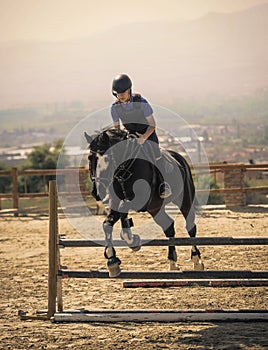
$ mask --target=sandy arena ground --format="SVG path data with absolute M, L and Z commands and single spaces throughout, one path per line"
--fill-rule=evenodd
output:
M 25 349 L 95 349 L 137 350 L 154 349 L 231 349 L 268 349 L 268 333 L 267 322 L 230 322 L 218 323 L 214 322 L 182 323 L 149 323 L 139 324 L 135 323 L 97 324 L 76 323 L 54 324 L 49 321 L 36 320 L 32 321 L 21 321 L 18 317 L 18 310 L 24 310 L 34 315 L 37 310 L 45 310 L 47 306 L 48 240 L 48 217 L 34 214 L 16 218 L 10 215 L 0 215 L 0 268 L 0 302 L 1 312 L 0 349 L 6 350 Z M 64 309 L 77 308 L 126 308 L 223 309 L 227 308 L 254 309 L 268 309 L 267 288 L 263 287 L 212 288 L 200 287 L 188 287 L 160 289 L 123 289 L 121 280 L 91 280 L 65 279 L 63 283 L 63 293 Z M 202 217 L 198 220 L 198 236 L 211 236 L 258 237 L 267 236 L 268 228 L 268 208 L 248 207 L 242 210 L 234 211 L 223 209 L 205 210 Z M 268 248 L 260 246 L 226 247 L 201 247 L 202 256 L 206 269 L 220 270 L 237 269 L 268 270 Z M 122 270 L 158 270 L 165 271 L 167 267 L 167 248 L 145 247 L 135 254 L 126 248 L 118 249 L 118 254 L 122 261 Z M 62 251 L 62 264 L 71 269 L 107 269 L 102 248 L 67 248 Z M 190 260 L 190 247 L 177 248 L 181 269 L 193 269 Z M 82 238 L 61 214 L 59 224 L 60 232 L 66 234 L 66 238 Z M 142 231 L 143 224 L 149 220 L 147 214 L 134 214 L 133 217 L 138 231 Z M 183 221 L 179 215 L 176 220 L 177 236 L 188 237 L 182 229 Z M 156 229 L 158 238 L 163 236 Z M 156 230 L 153 224 L 150 230 Z

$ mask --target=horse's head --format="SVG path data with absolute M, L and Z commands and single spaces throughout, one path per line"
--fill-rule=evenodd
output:
M 92 194 L 96 199 L 101 197 L 97 194 L 101 192 L 105 193 L 105 186 L 100 186 L 103 184 L 98 181 L 98 190 L 96 186 L 95 179 L 99 177 L 104 177 L 108 174 L 102 175 L 101 176 L 101 172 L 106 172 L 107 168 L 105 164 L 107 157 L 102 157 L 109 149 L 109 148 L 122 141 L 126 139 L 128 134 L 125 130 L 119 130 L 110 128 L 103 131 L 95 135 L 91 136 L 85 132 L 84 135 L 89 145 L 90 153 L 88 157 L 90 164 L 90 174 L 93 181 L 93 187 Z M 97 165 L 99 170 L 97 175 Z M 102 197 L 106 197 L 103 194 Z
M 92 153 L 98 153 L 102 156 L 109 148 L 117 143 L 126 139 L 128 134 L 126 131 L 110 128 L 112 129 L 107 129 L 101 132 L 101 133 L 91 137 L 85 132 L 84 134 L 88 143 L 89 143 L 89 148 Z

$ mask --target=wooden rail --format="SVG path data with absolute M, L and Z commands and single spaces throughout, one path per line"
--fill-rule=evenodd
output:
M 20 170 L 15 167 L 8 171 L 7 170 L 1 171 L 0 169 L 0 177 L 7 176 L 12 178 L 12 193 L 0 193 L 0 199 L 12 199 L 13 203 L 13 209 L 19 209 L 19 198 L 37 198 L 48 197 L 49 195 L 48 191 L 35 193 L 19 193 L 18 188 L 18 178 L 21 176 L 43 176 L 41 177 L 50 176 L 63 175 L 67 176 L 68 175 L 77 173 L 78 170 L 80 175 L 81 173 L 88 174 L 89 170 L 85 168 L 53 169 L 36 169 Z M 91 192 L 87 191 L 77 192 L 68 191 L 59 193 L 62 195 L 67 196 L 71 196 L 80 194 L 84 196 L 91 195 Z M 0 210 L 1 208 L 1 202 L 0 204 Z
M 238 238 L 230 237 L 192 237 L 188 238 L 179 238 L 159 239 L 141 240 L 140 245 L 143 246 L 191 246 L 195 245 L 202 246 L 228 246 L 239 245 L 243 246 L 254 245 L 268 245 L 268 237 L 236 237 Z M 107 241 L 103 240 L 93 240 L 95 241 L 84 239 L 67 239 L 59 238 L 58 245 L 63 248 L 72 247 L 105 247 Z M 126 241 L 122 240 L 113 240 L 113 247 L 127 247 Z

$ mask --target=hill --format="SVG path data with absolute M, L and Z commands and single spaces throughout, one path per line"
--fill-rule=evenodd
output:
M 268 58 L 267 36 L 268 30 L 268 3 L 235 13 L 210 13 L 196 20 L 179 22 L 146 22 L 114 27 L 110 30 L 97 33 L 89 37 L 59 42 L 16 42 L 0 46 L 0 71 L 1 79 L 0 106 L 13 104 L 54 101 L 69 101 L 79 99 L 93 103 L 100 101 L 110 101 L 110 83 L 115 74 L 127 71 L 134 79 L 136 90 L 142 89 L 143 93 L 155 102 L 161 103 L 175 99 L 180 96 L 194 96 L 214 93 L 239 95 L 251 92 L 258 88 L 268 86 L 267 62 Z

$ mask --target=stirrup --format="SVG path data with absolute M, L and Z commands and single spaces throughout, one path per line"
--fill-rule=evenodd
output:
M 159 189 L 159 197 L 162 199 L 168 198 L 172 193 L 170 186 L 167 182 L 164 182 L 160 184 Z

